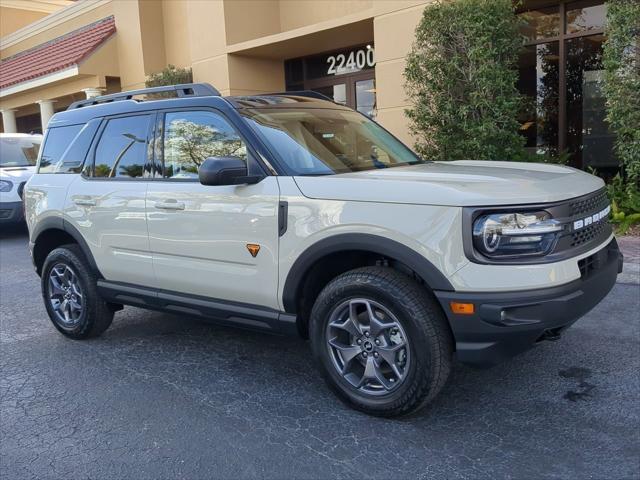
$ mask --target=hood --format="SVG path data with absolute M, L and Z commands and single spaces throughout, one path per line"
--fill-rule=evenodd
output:
M 316 199 L 453 206 L 482 206 L 527 204 L 555 202 L 587 194 L 603 187 L 605 183 L 599 178 L 571 167 L 549 164 L 494 161 L 452 161 L 365 171 L 327 176 L 303 176 L 294 178 L 303 195 Z
M 14 182 L 26 181 L 35 173 L 36 167 L 34 166 L 27 166 L 23 167 L 0 167 L 0 178 Z

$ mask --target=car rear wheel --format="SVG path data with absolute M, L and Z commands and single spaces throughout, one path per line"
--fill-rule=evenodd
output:
M 348 272 L 331 281 L 320 294 L 312 310 L 310 329 L 313 352 L 330 387 L 344 400 L 356 409 L 378 416 L 394 416 L 412 413 L 427 405 L 442 389 L 450 373 L 453 351 L 452 337 L 440 308 L 430 293 L 408 276 L 389 268 L 367 267 Z
M 96 287 L 97 279 L 80 248 L 76 245 L 70 244 L 54 249 L 47 257 L 44 263 L 41 279 L 42 294 L 47 312 L 54 326 L 63 334 L 74 339 L 83 339 L 98 336 L 106 330 L 112 322 L 114 311 L 99 295 Z

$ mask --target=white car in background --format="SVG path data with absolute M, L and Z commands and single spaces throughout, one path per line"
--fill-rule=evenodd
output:
M 17 223 L 24 221 L 22 196 L 25 183 L 35 172 L 37 158 L 42 140 L 42 135 L 14 133 L 0 133 L 0 224 Z

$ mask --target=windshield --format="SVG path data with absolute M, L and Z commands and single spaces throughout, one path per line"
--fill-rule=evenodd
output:
M 0 168 L 11 167 L 18 167 L 35 166 L 41 142 L 41 136 L 22 136 L 18 137 L 4 136 L 0 136 Z
M 344 110 L 320 109 L 255 109 L 241 112 L 248 122 L 282 160 L 293 175 L 325 175 L 386 168 L 421 163 L 425 163 L 403 144 L 370 119 L 356 112 Z

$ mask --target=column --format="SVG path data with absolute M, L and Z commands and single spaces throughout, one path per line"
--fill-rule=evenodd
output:
M 87 99 L 94 98 L 102 95 L 102 90 L 104 89 L 98 88 L 87 88 L 82 90 L 85 94 Z
M 15 114 L 16 110 L 8 109 L 1 110 L 2 116 L 4 133 L 17 133 L 17 129 L 16 120 Z
M 56 101 L 52 100 L 40 100 L 36 102 L 40 107 L 40 112 L 42 129 L 43 133 L 46 129 L 50 119 L 54 113 L 53 103 Z

